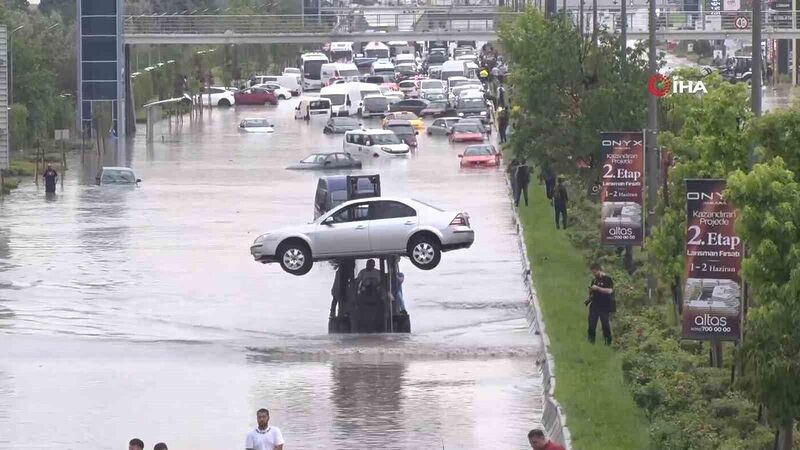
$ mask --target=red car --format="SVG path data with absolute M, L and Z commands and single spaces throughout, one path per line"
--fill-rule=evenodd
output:
M 393 91 L 399 91 L 399 85 L 396 83 L 386 82 L 379 85 L 382 87 L 386 87 L 392 90 Z
M 459 155 L 461 167 L 499 167 L 501 158 L 499 153 L 492 145 L 486 144 L 481 145 L 471 145 L 466 147 L 463 154 Z
M 450 142 L 484 142 L 485 138 L 485 135 L 481 125 L 474 123 L 456 123 L 451 129 L 449 135 Z
M 254 87 L 238 91 L 234 93 L 234 97 L 236 105 L 263 105 L 267 104 L 276 105 L 278 104 L 278 99 L 274 92 L 269 90 Z

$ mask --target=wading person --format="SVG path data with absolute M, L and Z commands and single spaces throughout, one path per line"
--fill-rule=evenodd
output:
M 134 438 L 129 441 L 129 446 L 128 450 L 144 450 L 144 444 L 142 440 L 137 438 Z
M 517 166 L 514 175 L 517 187 L 515 199 L 515 205 L 519 207 L 520 197 L 524 195 L 525 206 L 528 206 L 528 188 L 530 181 L 530 168 L 524 160 Z
M 58 173 L 54 170 L 50 164 L 48 164 L 47 168 L 43 174 L 45 185 L 45 193 L 56 193 L 56 182 L 58 177 Z
M 274 426 L 269 426 L 269 410 L 262 408 L 257 411 L 257 420 L 258 426 L 246 436 L 245 450 L 283 450 L 284 440 L 279 428 Z
M 565 230 L 567 226 L 567 212 L 568 196 L 566 186 L 565 187 L 563 177 L 558 177 L 556 185 L 553 194 L 553 203 L 555 214 L 556 228 L 560 229 L 559 221 Z
M 588 325 L 588 339 L 590 343 L 594 344 L 596 339 L 596 330 L 598 318 L 601 323 L 602 331 L 606 345 L 610 345 L 612 341 L 611 328 L 609 318 L 613 308 L 613 280 L 602 271 L 602 267 L 597 263 L 593 263 L 590 268 L 594 276 L 589 289 L 589 297 L 585 303 L 589 306 Z
M 563 446 L 556 443 L 547 438 L 544 433 L 542 429 L 532 429 L 528 434 L 528 440 L 530 444 L 532 449 L 537 450 L 566 450 Z

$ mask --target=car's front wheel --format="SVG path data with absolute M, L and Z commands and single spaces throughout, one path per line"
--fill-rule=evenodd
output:
M 221 99 L 220 101 L 219 99 L 218 106 L 221 107 L 227 107 L 231 106 L 231 102 L 227 99 Z
M 407 248 L 408 256 L 412 263 L 418 268 L 424 270 L 431 270 L 438 266 L 441 259 L 441 245 L 436 237 L 428 234 L 422 234 L 413 236 Z
M 310 250 L 306 244 L 300 240 L 290 240 L 280 244 L 276 252 L 277 257 L 283 270 L 291 274 L 299 276 L 307 273 L 312 269 L 313 262 Z

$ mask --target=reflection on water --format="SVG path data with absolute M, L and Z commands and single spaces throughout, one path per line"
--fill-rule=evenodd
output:
M 411 157 L 370 159 L 361 173 L 380 173 L 385 194 L 420 198 L 445 207 L 469 211 L 477 239 L 472 249 L 446 253 L 436 271 L 421 271 L 401 260 L 414 334 L 401 336 L 330 336 L 325 333 L 333 272 L 329 264 L 318 263 L 306 277 L 287 276 L 278 266 L 255 264 L 247 251 L 254 237 L 272 228 L 310 220 L 317 173 L 283 169 L 309 153 L 341 149 L 343 137 L 322 134 L 322 122 L 308 124 L 291 118 L 296 98 L 278 106 L 216 110 L 202 123 L 188 123 L 164 140 L 145 145 L 143 128 L 127 154 L 110 152 L 100 158 L 92 151 L 70 156 L 63 189 L 47 200 L 41 187 L 25 183 L 0 205 L 0 370 L 14 381 L 9 400 L 0 396 L 0 408 L 8 405 L 8 413 L 0 416 L 0 448 L 23 448 L 41 433 L 41 416 L 59 415 L 58 439 L 39 444 L 41 448 L 113 447 L 139 435 L 148 443 L 164 440 L 173 448 L 212 449 L 240 447 L 259 407 L 269 407 L 292 448 L 393 449 L 424 448 L 525 448 L 525 433 L 541 415 L 541 380 L 533 362 L 539 352 L 539 341 L 528 332 L 522 269 L 506 187 L 499 170 L 461 171 L 458 166 L 459 145 L 420 133 L 418 150 Z M 143 181 L 139 187 L 96 186 L 93 179 L 101 165 L 131 166 Z M 274 121 L 275 135 L 241 135 L 236 128 L 240 118 L 261 116 Z M 364 125 L 379 128 L 378 120 Z

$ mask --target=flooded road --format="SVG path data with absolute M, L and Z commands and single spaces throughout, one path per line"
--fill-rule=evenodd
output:
M 538 423 L 541 413 L 541 382 L 535 363 L 540 341 L 529 333 L 522 267 L 506 188 L 500 170 L 459 170 L 457 155 L 464 145 L 450 145 L 445 137 L 420 135 L 420 148 L 409 158 L 383 158 L 366 162 L 361 173 L 380 173 L 383 194 L 419 198 L 443 207 L 468 210 L 477 237 L 472 249 L 444 253 L 439 268 L 425 273 L 403 260 L 405 298 L 411 317 L 412 335 L 328 336 L 327 325 L 333 269 L 322 261 L 302 278 L 285 274 L 279 266 L 254 263 L 248 249 L 256 236 L 275 227 L 307 222 L 313 218 L 313 198 L 318 172 L 287 171 L 283 168 L 312 152 L 342 149 L 342 136 L 323 135 L 324 118 L 310 124 L 292 119 L 296 98 L 274 107 L 243 107 L 213 111 L 210 118 L 169 131 L 164 122 L 156 126 L 156 143 L 147 146 L 142 125 L 129 154 L 104 154 L 102 164 L 90 153 L 72 156 L 64 184 L 53 198 L 45 198 L 43 187 L 25 183 L 0 205 L 0 449 L 121 448 L 132 436 L 141 437 L 149 447 L 161 440 L 178 449 L 240 448 L 260 406 L 272 410 L 272 423 L 282 428 L 288 448 L 395 449 L 418 448 L 526 448 L 526 431 Z M 138 188 L 98 187 L 92 184 L 99 165 L 131 165 L 143 181 Z M 244 117 L 268 117 L 276 123 L 274 135 L 240 135 L 237 124 Z M 45 441 L 40 438 L 43 422 L 54 431 Z

